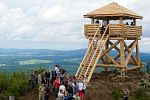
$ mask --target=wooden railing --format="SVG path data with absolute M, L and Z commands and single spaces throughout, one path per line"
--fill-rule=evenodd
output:
M 84 66 L 84 62 L 86 61 L 88 57 L 87 57 L 90 51 L 90 49 L 91 49 L 93 44 L 96 37 L 99 32 L 99 25 L 92 25 L 90 26 L 94 26 L 93 27 L 89 27 L 92 29 L 94 27 L 94 29 L 93 30 L 97 30 L 95 31 L 94 36 L 89 46 L 88 47 L 88 48 L 84 57 L 75 75 L 77 78 L 77 74 L 78 76 L 80 69 L 81 71 L 82 66 Z M 95 26 L 98 28 L 96 29 L 95 28 Z
M 126 29 L 125 36 L 141 36 L 142 34 L 142 26 L 126 26 Z
M 125 31 L 125 25 L 114 24 L 110 24 L 109 27 L 109 32 L 110 36 L 120 36 L 124 35 Z
M 109 27 L 109 31 L 110 37 L 121 37 L 125 38 L 140 37 L 142 34 L 142 26 L 132 26 L 126 25 L 122 24 L 124 25 L 118 24 L 110 24 Z M 86 37 L 92 37 L 94 36 L 98 26 L 100 25 L 97 24 L 85 24 L 84 29 L 84 33 Z M 101 26 L 99 29 L 99 33 L 103 33 L 102 32 L 101 28 L 102 30 Z M 100 35 L 102 34 L 98 34 L 96 35 Z
M 84 34 L 87 35 L 93 35 L 94 37 L 95 33 L 99 27 L 101 25 L 97 24 L 85 24 L 84 27 Z

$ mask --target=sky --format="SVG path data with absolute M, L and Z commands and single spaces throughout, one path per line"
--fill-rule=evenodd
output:
M 84 36 L 84 24 L 88 22 L 89 20 L 83 18 L 83 15 L 91 11 L 101 7 L 108 4 L 112 2 L 113 0 L 4 0 L 0 0 L 0 48 L 9 48 L 32 49 L 48 49 L 67 50 L 71 50 L 78 49 L 87 48 L 88 41 Z M 150 24 L 150 0 L 137 0 L 114 0 L 116 2 L 123 6 L 128 8 L 136 12 L 144 17 L 143 20 L 138 20 L 138 24 L 143 26 L 143 34 L 142 38 L 140 42 L 140 51 L 143 52 L 150 52 L 150 39 L 150 32 L 149 28 Z

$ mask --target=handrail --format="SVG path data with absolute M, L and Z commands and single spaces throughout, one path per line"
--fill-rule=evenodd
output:
M 77 76 L 77 74 L 78 74 L 81 67 L 83 63 L 84 62 L 87 55 L 90 50 L 91 47 L 96 36 L 99 30 L 99 26 L 90 44 L 88 47 L 88 48 L 84 57 L 77 71 L 75 76 Z
M 101 42 L 97 45 L 97 47 L 93 55 L 94 55 L 90 61 L 90 64 L 89 64 L 87 69 L 85 73 L 85 75 L 86 75 L 90 67 L 95 56 L 96 52 L 99 48 L 99 47 L 101 44 Z M 109 26 L 108 24 L 100 40 L 101 41 L 103 40 L 101 39 L 103 39 L 106 32 Z M 96 42 L 97 44 L 98 40 L 98 38 Z
M 96 64 L 95 62 L 94 67 L 92 67 L 91 72 L 93 72 L 96 66 Z M 88 83 L 91 77 L 91 74 L 90 77 L 87 78 L 86 82 Z M 98 58 L 97 56 L 96 61 L 97 62 L 101 53 L 99 53 Z M 105 41 L 102 46 L 102 49 L 104 47 L 106 42 L 107 41 Z M 106 38 L 106 40 L 108 39 L 109 35 L 109 33 Z M 103 50 L 99 51 L 102 52 L 102 51 Z

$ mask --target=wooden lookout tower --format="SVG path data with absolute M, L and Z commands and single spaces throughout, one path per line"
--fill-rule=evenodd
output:
M 138 19 L 142 19 L 143 17 L 128 9 L 114 2 L 95 10 L 91 12 L 84 15 L 84 18 L 88 18 L 92 20 L 90 24 L 85 24 L 84 27 L 84 33 L 85 37 L 89 40 L 89 43 L 88 48 L 84 57 L 76 73 L 76 77 L 80 80 L 83 75 L 87 78 L 87 82 L 89 82 L 93 73 L 95 68 L 98 67 L 104 67 L 106 71 L 107 71 L 109 67 L 116 68 L 120 69 L 121 75 L 125 75 L 128 70 L 137 69 L 138 69 L 142 66 L 140 62 L 139 46 L 138 41 L 139 41 L 142 34 L 142 26 L 138 26 L 136 23 L 137 18 Z M 126 23 L 131 21 L 131 24 Z M 117 51 L 116 52 L 112 54 L 113 51 Z

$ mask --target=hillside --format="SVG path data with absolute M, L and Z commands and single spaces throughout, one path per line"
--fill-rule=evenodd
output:
M 149 83 L 146 81 L 149 80 L 145 75 L 146 74 L 140 73 L 128 73 L 128 76 L 125 77 L 119 76 L 113 73 L 108 73 L 102 72 L 100 73 L 96 73 L 93 75 L 91 80 L 89 84 L 88 85 L 87 89 L 85 93 L 85 100 L 122 100 L 123 95 L 124 96 L 128 96 L 129 100 L 150 100 L 150 80 Z M 147 88 L 144 88 L 144 86 L 145 84 Z
M 55 64 L 59 64 L 60 65 L 66 69 L 68 73 L 75 73 L 84 55 L 85 55 L 86 49 L 75 50 L 65 51 L 54 50 L 42 49 L 0 49 L 0 71 L 2 72 L 6 72 L 23 71 L 27 71 L 33 68 L 35 69 L 39 69 L 42 66 L 46 67 L 44 68 L 49 68 L 50 66 L 53 68 Z M 144 62 L 150 62 L 150 54 L 145 53 L 141 53 L 141 60 Z M 109 54 L 112 55 L 113 55 L 117 53 L 116 51 L 113 51 Z
M 103 72 L 99 73 L 94 73 L 90 82 L 89 84 L 88 82 L 87 88 L 85 92 L 85 96 L 84 100 L 122 100 L 123 95 L 124 96 L 126 96 L 130 99 L 127 100 L 150 100 L 150 83 L 147 82 L 148 78 L 149 77 L 146 77 L 145 73 L 128 73 L 128 76 L 125 77 L 117 75 L 117 73 L 111 72 Z M 37 100 L 38 98 L 38 92 L 36 91 L 34 91 L 25 95 L 20 98 L 22 100 Z M 50 95 L 50 100 L 56 100 L 54 95 L 52 92 Z M 147 88 L 144 88 L 144 86 L 145 84 Z

